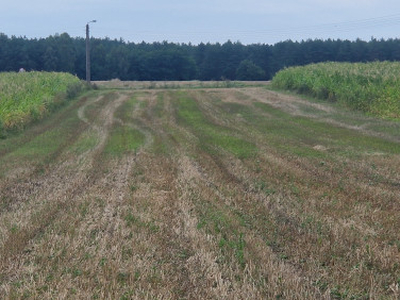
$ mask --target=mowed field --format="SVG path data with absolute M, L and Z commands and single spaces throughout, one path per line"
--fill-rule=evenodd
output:
M 100 90 L 91 91 L 66 106 L 45 121 L 19 134 L 0 141 L 0 299 L 341 299 L 399 299 L 400 288 L 400 123 L 380 120 L 345 111 L 334 106 L 272 91 L 265 86 L 207 85 L 181 86 L 177 83 L 153 85 L 99 83 Z

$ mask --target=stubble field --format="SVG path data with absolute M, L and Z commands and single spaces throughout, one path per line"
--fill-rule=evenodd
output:
M 0 298 L 73 299 L 335 299 L 397 299 L 400 295 L 400 124 L 344 111 L 337 107 L 271 91 L 263 86 L 179 86 L 179 84 L 146 86 L 147 85 L 98 83 L 101 89 L 89 92 L 45 121 L 18 135 L 0 141 Z

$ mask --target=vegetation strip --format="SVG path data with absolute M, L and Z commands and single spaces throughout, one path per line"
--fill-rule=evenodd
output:
M 77 77 L 70 74 L 64 73 L 32 72 L 24 72 L 20 73 L 11 72 L 7 73 L 0 73 L 0 137 L 4 137 L 7 131 L 15 129 L 21 129 L 33 121 L 41 119 L 62 105 L 67 101 L 75 97 L 83 90 L 84 86 Z
M 300 67 L 294 67 L 278 72 L 273 80 L 273 86 L 280 89 L 292 90 L 306 95 L 310 95 L 317 98 L 339 103 L 353 109 L 362 111 L 369 114 L 385 118 L 400 119 L 400 63 L 396 62 L 375 62 L 371 63 L 359 63 L 355 64 L 347 63 L 324 63 L 316 64 Z

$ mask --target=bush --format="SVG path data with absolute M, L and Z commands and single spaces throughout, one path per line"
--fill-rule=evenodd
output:
M 236 78 L 239 80 L 254 81 L 261 80 L 265 79 L 266 75 L 262 68 L 254 64 L 251 60 L 245 60 L 240 63 L 236 73 Z

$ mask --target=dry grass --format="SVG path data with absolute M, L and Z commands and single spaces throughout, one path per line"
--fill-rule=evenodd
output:
M 350 128 L 353 121 L 345 113 L 325 104 L 316 104 L 256 87 L 248 88 L 179 90 L 101 91 L 82 100 L 61 118 L 76 118 L 69 130 L 75 134 L 61 147 L 27 166 L 3 165 L 0 184 L 0 298 L 67 299 L 148 299 L 152 298 L 187 299 L 398 299 L 400 279 L 399 190 L 400 147 L 395 135 L 383 129 L 398 124 L 363 118 L 363 129 Z M 110 146 L 114 129 L 123 126 L 140 131 L 145 137 L 141 149 L 116 156 L 105 155 L 103 150 Z M 258 149 L 253 154 L 244 158 L 236 154 L 235 145 L 210 142 L 219 135 Z M 17 149 L 0 145 L 2 161 L 16 153 Z M 18 173 L 11 171 L 15 166 L 26 170 Z
M 248 81 L 244 82 L 238 81 L 199 81 L 195 80 L 191 81 L 122 81 L 118 79 L 114 79 L 110 81 L 95 81 L 94 84 L 101 88 L 105 88 L 135 90 L 141 90 L 145 89 L 149 90 L 160 89 L 188 89 L 221 88 L 227 88 L 249 86 L 264 86 L 269 85 L 269 82 L 256 81 L 252 82 Z

